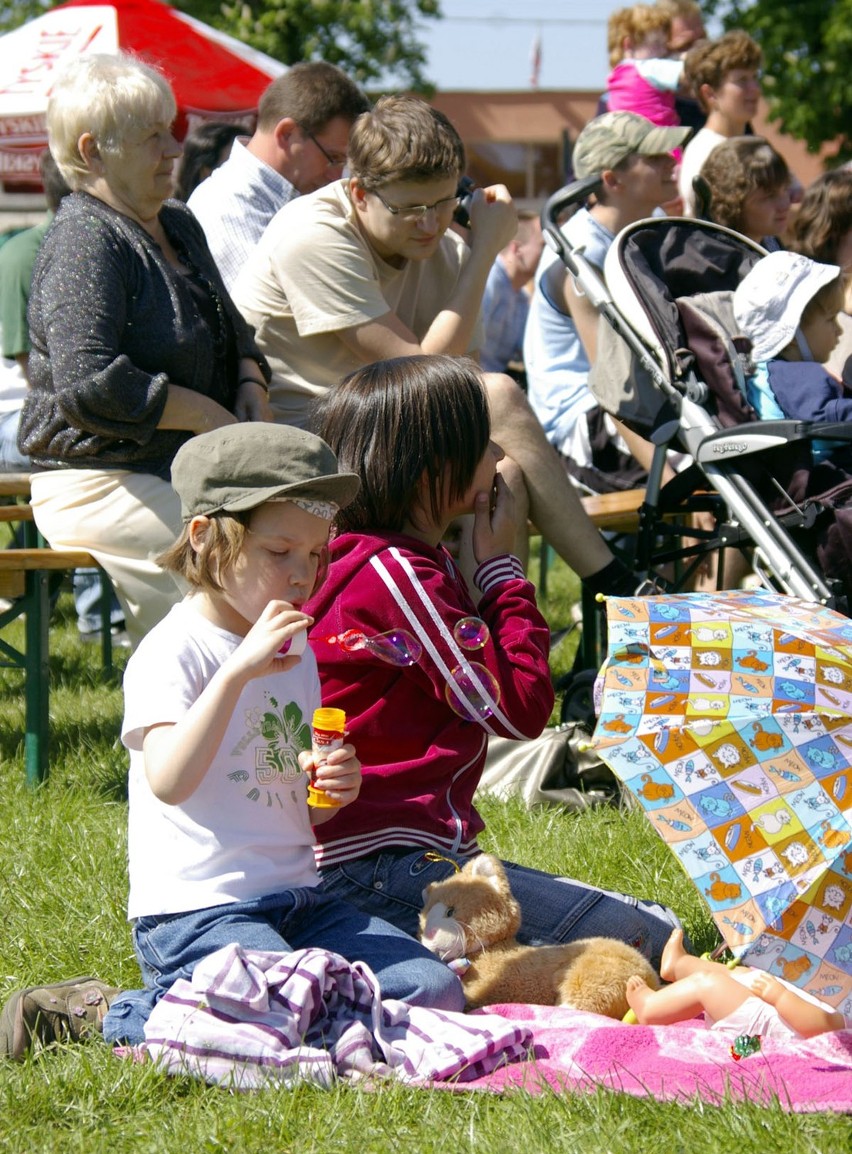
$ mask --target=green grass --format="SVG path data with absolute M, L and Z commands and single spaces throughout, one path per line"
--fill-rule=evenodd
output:
M 88 1154 L 187 1154 L 317 1152 L 324 1154 L 460 1154 L 525 1150 L 533 1154 L 666 1151 L 670 1154 L 735 1151 L 739 1154 L 820 1154 L 849 1150 L 850 1120 L 823 1115 L 795 1116 L 746 1104 L 678 1106 L 609 1093 L 528 1096 L 418 1091 L 391 1086 L 374 1093 L 343 1086 L 325 1092 L 311 1087 L 238 1095 L 162 1075 L 155 1068 L 118 1061 L 105 1046 L 97 1043 L 49 1051 L 20 1065 L 0 1064 L 0 1149 L 13 1154 L 41 1151 Z M 120 688 L 101 683 L 97 649 L 78 643 L 69 597 L 62 597 L 53 629 L 52 755 L 50 781 L 36 792 L 25 787 L 22 746 L 23 690 L 21 673 L 0 670 L 0 912 L 0 999 L 21 986 L 90 972 L 118 985 L 139 983 L 125 917 L 125 754 L 117 741 L 122 706 Z M 676 908 L 700 947 L 714 941 L 712 924 L 697 893 L 640 814 L 609 809 L 576 815 L 548 808 L 529 813 L 519 805 L 486 799 L 482 806 L 489 827 L 484 846 L 535 866 L 664 900 Z M 555 572 L 548 615 L 556 626 L 569 620 L 566 603 L 573 590 L 566 574 Z M 570 667 L 572 643 L 569 637 L 554 660 Z

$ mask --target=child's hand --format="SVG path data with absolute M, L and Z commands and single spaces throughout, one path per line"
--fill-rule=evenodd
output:
M 492 492 L 476 494 L 472 543 L 475 560 L 480 564 L 492 557 L 514 552 L 517 528 L 514 497 L 498 467 Z
M 342 807 L 355 801 L 359 794 L 362 780 L 361 765 L 351 744 L 347 743 L 329 753 L 326 762 L 317 766 L 312 751 L 304 751 L 299 754 L 299 763 L 303 771 L 308 773 L 314 786 L 326 792 L 332 800 L 338 803 L 338 807 Z M 321 823 L 333 816 L 335 810 L 313 810 L 311 816 L 313 824 Z
M 277 600 L 270 601 L 228 661 L 231 670 L 243 676 L 248 680 L 271 673 L 283 672 L 295 666 L 300 661 L 300 656 L 279 656 L 279 652 L 283 646 L 302 630 L 307 630 L 313 623 L 313 619 L 287 602 Z

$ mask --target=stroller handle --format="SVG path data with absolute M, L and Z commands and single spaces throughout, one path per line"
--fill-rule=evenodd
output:
M 541 216 L 542 229 L 546 243 L 554 250 L 575 277 L 579 272 L 573 258 L 573 250 L 565 241 L 559 226 L 559 219 L 567 208 L 581 204 L 601 186 L 601 175 L 593 175 L 570 183 L 550 196 L 544 206 Z

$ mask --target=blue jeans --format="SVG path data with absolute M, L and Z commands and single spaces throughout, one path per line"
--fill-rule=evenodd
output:
M 78 616 L 78 629 L 82 635 L 99 632 L 101 628 L 100 608 L 102 595 L 102 585 L 99 570 L 91 568 L 74 570 L 73 587 L 75 606 Z M 124 622 L 124 613 L 111 586 L 107 585 L 110 599 L 110 620 L 112 625 L 121 626 Z
M 449 968 L 409 935 L 324 891 L 324 887 L 302 887 L 246 902 L 232 903 L 179 914 L 137 918 L 133 928 L 134 945 L 145 985 L 144 990 L 126 991 L 113 1000 L 104 1022 L 103 1038 L 112 1043 L 141 1044 L 144 1040 L 144 1025 L 156 1003 L 178 978 L 190 979 L 196 963 L 221 948 L 235 942 L 247 949 L 284 952 L 313 946 L 335 952 L 350 961 L 362 960 L 378 978 L 383 996 L 442 1010 L 462 1011 L 465 1001 L 460 981 Z
M 675 914 L 664 906 L 594 887 L 509 862 L 503 862 L 512 891 L 521 906 L 522 922 L 518 937 L 523 943 L 560 943 L 593 936 L 616 937 L 639 949 L 658 970 L 661 952 L 673 928 L 681 925 Z M 321 871 L 325 889 L 354 904 L 372 916 L 385 919 L 411 935 L 418 934 L 418 917 L 423 905 L 423 890 L 428 884 L 451 875 L 455 869 L 448 860 L 429 861 L 424 850 L 399 849 L 361 858 Z M 467 859 L 458 857 L 460 865 Z

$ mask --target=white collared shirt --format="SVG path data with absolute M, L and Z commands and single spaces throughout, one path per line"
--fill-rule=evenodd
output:
M 230 291 L 237 276 L 274 215 L 284 205 L 299 195 L 296 189 L 278 172 L 247 150 L 248 137 L 235 139 L 229 159 L 212 172 L 210 176 L 200 183 L 189 198 L 188 205 L 203 228 L 210 248 L 226 287 Z

